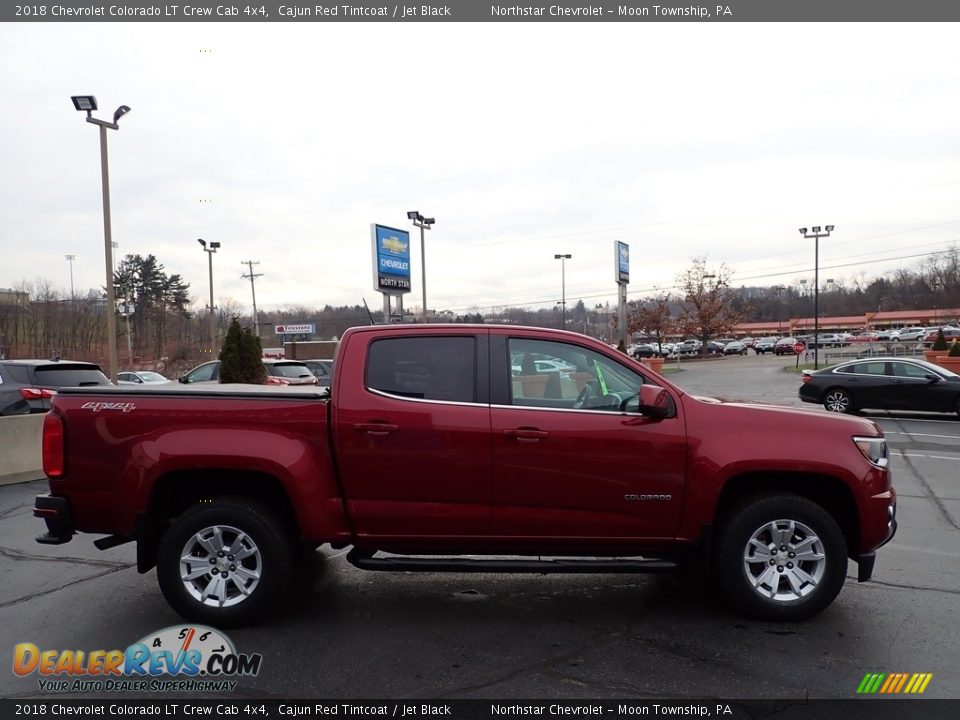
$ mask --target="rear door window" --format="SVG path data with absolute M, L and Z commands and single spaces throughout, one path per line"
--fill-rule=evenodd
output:
M 476 403 L 476 340 L 472 337 L 445 337 L 387 338 L 375 341 L 370 345 L 366 374 L 366 388 L 397 396 L 419 399 Z

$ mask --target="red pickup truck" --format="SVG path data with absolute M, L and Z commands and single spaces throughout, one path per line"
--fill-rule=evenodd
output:
M 869 420 L 783 407 L 725 403 L 691 396 L 635 361 L 598 341 L 575 333 L 513 326 L 410 325 L 351 328 L 340 341 L 331 389 L 242 386 L 69 388 L 56 395 L 43 429 L 43 461 L 51 492 L 36 498 L 35 514 L 47 522 L 40 543 L 67 543 L 77 531 L 107 535 L 95 542 L 102 549 L 135 539 L 140 572 L 156 567 L 160 587 L 171 606 L 188 619 L 225 626 L 244 624 L 270 612 L 290 586 L 305 549 L 352 546 L 347 559 L 367 570 L 595 573 L 666 571 L 688 560 L 703 568 L 707 592 L 721 592 L 750 615 L 785 620 L 807 618 L 831 604 L 845 581 L 848 558 L 858 562 L 860 582 L 870 578 L 877 549 L 895 533 L 895 499 L 883 433 Z

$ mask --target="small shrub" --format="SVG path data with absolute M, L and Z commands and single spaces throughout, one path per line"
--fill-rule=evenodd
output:
M 960 357 L 960 344 L 955 340 L 952 344 L 948 353 L 948 357 Z
M 933 350 L 938 351 L 943 351 L 948 349 L 948 347 L 945 336 L 943 332 L 942 328 L 938 329 L 936 338 L 932 347 Z

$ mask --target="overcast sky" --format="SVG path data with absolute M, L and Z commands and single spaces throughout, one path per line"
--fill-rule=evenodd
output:
M 426 240 L 428 305 L 461 312 L 507 305 L 552 306 L 561 296 L 561 269 L 553 254 L 572 253 L 565 266 L 567 303 L 615 301 L 613 240 L 631 245 L 631 300 L 657 287 L 668 288 L 697 255 L 733 270 L 735 285 L 794 284 L 813 275 L 813 241 L 801 239 L 798 227 L 834 224 L 837 230 L 820 247 L 821 279 L 871 278 L 918 259 L 875 261 L 933 252 L 960 240 L 960 60 L 955 25 L 899 24 L 476 23 L 472 24 L 154 24 L 85 23 L 0 25 L 0 219 L 0 288 L 42 278 L 69 289 L 68 254 L 75 254 L 74 281 L 78 291 L 104 284 L 103 231 L 97 130 L 69 102 L 72 94 L 96 94 L 103 119 L 122 103 L 133 109 L 109 135 L 113 231 L 120 253 L 152 254 L 191 284 L 191 295 L 202 303 L 208 294 L 207 260 L 195 238 L 223 243 L 214 260 L 215 298 L 251 302 L 243 261 L 256 259 L 258 307 L 382 304 L 372 281 L 370 222 L 412 230 L 413 288 L 404 305 L 420 306 L 420 238 L 405 216 L 409 209 L 437 219 Z

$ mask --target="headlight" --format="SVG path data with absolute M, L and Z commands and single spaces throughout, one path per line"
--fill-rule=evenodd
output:
M 888 465 L 888 450 L 886 442 L 884 438 L 876 437 L 856 437 L 855 435 L 852 439 L 865 458 L 873 464 L 879 467 L 886 468 Z

